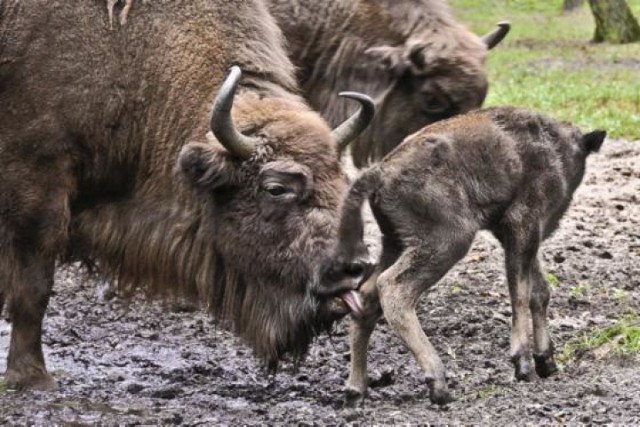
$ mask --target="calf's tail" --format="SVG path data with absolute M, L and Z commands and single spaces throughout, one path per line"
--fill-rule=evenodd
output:
M 380 188 L 382 184 L 382 173 L 379 166 L 375 165 L 362 173 L 350 187 L 342 207 L 340 224 L 339 229 L 339 255 L 345 259 L 353 259 L 358 256 L 362 250 L 363 243 L 364 225 L 361 209 L 364 201 L 368 199 L 370 195 Z

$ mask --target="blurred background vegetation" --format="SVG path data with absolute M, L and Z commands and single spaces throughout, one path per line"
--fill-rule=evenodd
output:
M 494 24 L 501 20 L 511 20 L 512 30 L 503 43 L 490 53 L 488 62 L 490 83 L 490 91 L 485 105 L 515 105 L 537 109 L 559 119 L 571 121 L 586 129 L 599 128 L 606 129 L 612 138 L 640 139 L 640 43 L 618 45 L 603 43 L 597 44 L 591 43 L 595 29 L 594 19 L 587 4 L 571 12 L 562 12 L 563 0 L 450 0 L 458 18 L 478 34 L 483 34 L 492 29 Z M 627 0 L 636 18 L 640 18 L 640 0 Z

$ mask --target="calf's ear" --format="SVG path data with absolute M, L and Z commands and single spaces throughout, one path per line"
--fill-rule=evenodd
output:
M 606 131 L 602 130 L 596 130 L 591 132 L 584 135 L 583 138 L 583 142 L 587 152 L 598 152 L 606 136 Z
M 236 166 L 233 160 L 227 152 L 219 150 L 210 144 L 194 143 L 190 143 L 183 147 L 178 158 L 178 170 L 190 184 L 196 188 L 206 190 L 214 190 L 233 183 L 237 174 Z

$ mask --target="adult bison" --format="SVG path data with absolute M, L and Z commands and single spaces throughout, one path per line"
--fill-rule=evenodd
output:
M 352 153 L 355 165 L 360 167 L 383 156 L 410 134 L 432 122 L 477 108 L 483 103 L 488 87 L 485 66 L 487 51 L 499 43 L 509 30 L 509 23 L 501 23 L 497 30 L 480 39 L 455 20 L 445 0 L 267 0 L 270 9 L 283 31 L 288 43 L 289 54 L 299 71 L 298 77 L 308 101 L 332 123 L 340 123 L 354 108 L 335 96 L 335 91 L 347 88 L 375 95 L 378 113 L 371 127 L 353 144 Z
M 42 322 L 53 283 L 54 262 L 78 259 L 91 264 L 126 287 L 144 286 L 151 294 L 188 296 L 206 303 L 217 318 L 229 320 L 260 357 L 272 363 L 285 354 L 302 355 L 314 335 L 358 303 L 353 292 L 320 297 L 314 290 L 315 269 L 332 244 L 338 207 L 346 182 L 339 164 L 337 145 L 356 137 L 372 116 L 372 105 L 365 96 L 351 95 L 363 103 L 361 111 L 334 132 L 298 95 L 292 66 L 282 47 L 281 33 L 260 0 L 203 0 L 138 3 L 125 26 L 112 30 L 103 0 L 77 1 L 0 1 L 0 306 L 3 302 L 13 325 L 5 380 L 13 386 L 46 389 L 56 386 L 45 367 L 41 346 Z M 246 74 L 241 83 L 237 66 L 225 77 L 231 65 L 240 65 Z M 211 115 L 211 101 L 217 93 L 216 102 Z

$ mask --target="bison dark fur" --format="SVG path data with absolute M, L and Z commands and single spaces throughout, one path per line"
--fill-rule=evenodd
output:
M 479 107 L 486 96 L 488 85 L 485 64 L 488 49 L 499 43 L 510 27 L 505 22 L 495 31 L 482 39 L 471 32 L 456 20 L 448 4 L 443 0 L 267 0 L 268 5 L 287 39 L 289 55 L 299 70 L 297 75 L 308 101 L 332 123 L 337 124 L 354 111 L 353 107 L 336 96 L 337 90 L 356 90 L 372 95 L 376 100 L 378 113 L 372 125 L 353 145 L 352 152 L 355 166 L 364 167 L 370 160 L 379 160 L 407 136 L 428 124 Z
M 489 229 L 503 245 L 506 258 L 506 271 L 513 312 L 511 355 L 517 379 L 526 380 L 532 375 L 531 350 L 527 334 L 527 322 L 533 321 L 533 358 L 538 376 L 547 377 L 556 371 L 546 312 L 550 294 L 539 260 L 539 246 L 556 228 L 583 176 L 587 156 L 600 148 L 606 133 L 597 131 L 584 135 L 573 125 L 557 122 L 533 111 L 504 107 L 481 110 L 431 125 L 410 136 L 381 162 L 367 170 L 351 187 L 343 207 L 340 229 L 340 241 L 333 258 L 324 268 L 324 277 L 332 279 L 325 289 L 334 293 L 339 280 L 347 288 L 359 279 L 366 266 L 367 254 L 362 241 L 363 225 L 360 208 L 367 197 L 383 235 L 383 247 L 379 265 L 361 288 L 364 313 L 353 321 L 351 333 L 351 372 L 348 382 L 349 397 L 360 400 L 366 392 L 366 351 L 370 335 L 378 318 L 382 313 L 415 356 L 425 375 L 432 402 L 443 403 L 450 400 L 443 365 L 420 326 L 415 309 L 421 294 L 434 285 L 466 254 L 478 230 Z
M 292 66 L 283 50 L 281 33 L 261 1 L 238 0 L 149 1 L 136 3 L 125 26 L 112 29 L 103 0 L 71 1 L 0 1 L 0 301 L 13 324 L 5 379 L 11 386 L 47 389 L 56 386 L 45 366 L 41 345 L 42 321 L 52 287 L 55 262 L 80 260 L 95 267 L 126 289 L 143 287 L 150 295 L 189 297 L 207 305 L 216 318 L 229 321 L 260 357 L 273 364 L 285 354 L 302 355 L 313 337 L 349 309 L 334 296 L 319 297 L 314 291 L 318 265 L 334 242 L 338 209 L 347 183 L 339 163 L 337 143 L 325 121 L 299 97 Z M 232 120 L 246 139 L 256 143 L 250 150 L 229 151 L 230 143 L 210 134 L 211 103 L 232 64 L 241 66 L 245 73 L 236 94 Z M 219 132 L 236 132 L 222 125 Z

